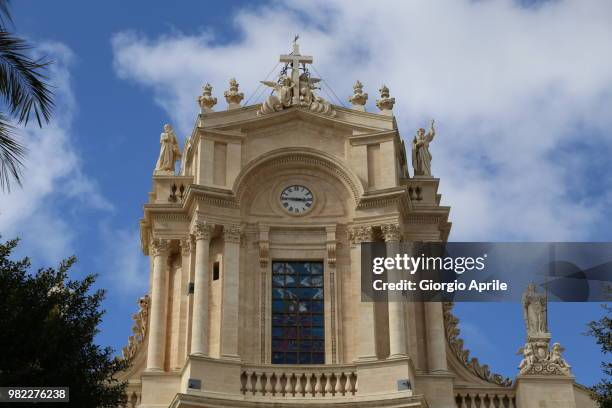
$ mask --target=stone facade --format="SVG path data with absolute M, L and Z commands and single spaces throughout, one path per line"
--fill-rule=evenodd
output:
M 184 145 L 178 174 L 154 174 L 152 189 L 140 223 L 142 250 L 151 258 L 150 290 L 135 318 L 138 325 L 125 355 L 133 364 L 121 377 L 128 380 L 128 407 L 279 407 L 290 406 L 411 407 L 530 406 L 518 402 L 517 388 L 515 382 L 501 379 L 467 357 L 458 338 L 457 322 L 448 306 L 440 303 L 361 303 L 360 242 L 382 241 L 391 244 L 400 240 L 446 241 L 450 230 L 449 207 L 440 206 L 439 180 L 429 175 L 410 177 L 405 147 L 393 116 L 393 101 L 386 86 L 381 87 L 380 113 L 365 112 L 361 82 L 352 99 L 354 109 L 332 105 L 313 93 L 315 79 L 301 75 L 297 66 L 305 67 L 313 58 L 301 56 L 296 43 L 293 54 L 280 57 L 294 71 L 274 85 L 276 93 L 261 105 L 239 106 L 238 83 L 233 79 L 225 95 L 230 108 L 213 112 L 216 99 L 209 84 L 198 101 L 202 109 L 193 132 Z M 272 364 L 272 264 L 277 261 L 322 261 L 324 364 Z M 311 204 L 291 212 L 280 198 L 289 186 L 303 186 L 304 198 L 292 198 Z M 527 388 L 537 387 L 540 380 L 526 378 Z M 563 387 L 569 376 L 550 386 Z

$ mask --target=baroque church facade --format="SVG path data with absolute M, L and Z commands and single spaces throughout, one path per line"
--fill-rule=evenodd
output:
M 529 372 L 512 380 L 496 375 L 469 355 L 459 336 L 458 321 L 452 312 L 452 304 L 435 302 L 361 302 L 361 242 L 445 241 L 450 233 L 449 207 L 440 205 L 439 180 L 431 176 L 431 156 L 427 147 L 435 135 L 434 123 L 427 132 L 420 128 L 407 154 L 393 115 L 394 100 L 384 85 L 377 101 L 378 112 L 366 112 L 367 95 L 357 80 L 349 108 L 333 105 L 315 94 L 318 79 L 311 77 L 308 69 L 313 57 L 301 55 L 295 42 L 292 53 L 280 56 L 285 68 L 276 81 L 261 83 L 274 91 L 262 104 L 242 106 L 243 95 L 234 79 L 224 94 L 228 108 L 215 110 L 217 102 L 208 83 L 198 101 L 201 109 L 193 131 L 181 152 L 172 128 L 167 124 L 161 137 L 161 149 L 140 227 L 142 249 L 150 260 L 150 292 L 140 299 L 133 331 L 123 356 L 132 364 L 119 378 L 127 381 L 128 407 L 214 408 L 219 407 L 430 407 L 434 408 L 503 407 L 592 407 L 587 391 L 575 383 L 570 373 Z M 415 170 L 409 175 L 409 155 Z M 181 170 L 174 174 L 177 159 Z

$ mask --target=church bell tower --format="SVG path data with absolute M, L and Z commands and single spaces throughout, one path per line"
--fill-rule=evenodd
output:
M 228 107 L 218 109 L 211 85 L 205 85 L 198 101 L 201 110 L 192 133 L 181 150 L 171 126 L 165 127 L 160 139 L 161 149 L 140 226 L 142 249 L 150 259 L 150 292 L 140 299 L 134 333 L 123 355 L 133 363 L 123 378 L 128 380 L 128 407 L 300 407 L 304 406 L 389 407 L 467 407 L 473 392 L 505 405 L 482 405 L 512 407 L 515 397 L 511 384 L 476 363 L 468 363 L 449 304 L 430 302 L 361 302 L 361 243 L 383 241 L 391 252 L 399 241 L 446 241 L 450 230 L 449 207 L 440 206 L 439 180 L 431 175 L 431 156 L 427 147 L 435 135 L 433 121 L 430 129 L 417 131 L 408 154 L 394 117 L 394 102 L 388 87 L 381 86 L 376 112 L 367 112 L 364 85 L 357 81 L 348 108 L 330 103 L 317 94 L 322 81 L 310 74 L 313 57 L 301 54 L 296 40 L 292 52 L 279 58 L 283 68 L 275 79 L 260 83 L 273 91 L 262 103 L 244 106 L 238 82 L 232 78 L 224 95 Z M 411 157 L 415 171 L 409 172 L 407 156 Z M 175 162 L 180 160 L 180 170 L 175 173 Z

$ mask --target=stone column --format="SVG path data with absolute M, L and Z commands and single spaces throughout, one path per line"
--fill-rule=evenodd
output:
M 239 359 L 238 348 L 239 312 L 239 266 L 241 231 L 240 225 L 224 225 L 223 237 L 224 239 L 224 255 L 223 260 L 224 264 L 222 282 L 221 338 L 221 357 L 235 359 Z
M 375 325 L 374 302 L 361 302 L 362 291 L 361 286 L 361 242 L 372 242 L 373 238 L 372 226 L 361 226 L 352 228 L 350 235 L 351 241 L 351 249 L 350 253 L 351 265 L 351 277 L 353 285 L 353 294 L 355 301 L 352 306 L 356 308 L 353 315 L 358 323 L 357 327 L 357 331 L 354 335 L 357 360 L 366 361 L 377 360 L 376 349 L 376 330 Z
M 156 238 L 151 241 L 149 249 L 154 258 L 153 261 L 153 278 L 151 294 L 150 320 L 149 333 L 147 356 L 147 370 L 152 371 L 162 371 L 164 368 L 164 359 L 166 327 L 167 276 L 168 272 L 167 269 L 169 241 L 165 239 Z
M 191 354 L 208 355 L 208 321 L 209 317 L 208 308 L 209 296 L 208 298 L 210 277 L 209 268 L 209 251 L 211 235 L 213 230 L 213 225 L 203 222 L 198 222 L 193 226 L 192 233 L 195 237 L 196 243 L 194 286 L 193 316 L 191 344 Z
M 429 301 L 425 303 L 425 313 L 426 327 L 428 367 L 430 372 L 447 372 L 446 347 L 446 339 L 443 316 L 442 303 L 438 302 Z
M 389 331 L 389 337 L 390 357 L 404 356 L 407 354 L 406 327 L 406 319 L 404 307 L 404 298 L 399 294 L 389 294 L 388 299 Z M 386 224 L 381 226 L 386 246 L 386 257 L 395 257 L 399 252 L 400 230 L 399 225 L 395 224 Z M 388 282 L 398 282 L 401 278 L 401 272 L 395 269 L 388 270 Z
M 179 304 L 180 305 L 178 331 L 179 331 L 178 342 L 178 346 L 176 351 L 177 359 L 176 357 L 177 368 L 181 368 L 185 360 L 186 356 L 187 343 L 186 340 L 188 329 L 187 330 L 189 302 L 189 296 L 187 292 L 190 280 L 191 252 L 192 243 L 191 236 L 188 236 L 180 240 L 181 257 L 182 255 L 181 266 L 181 283 L 180 296 L 181 296 Z

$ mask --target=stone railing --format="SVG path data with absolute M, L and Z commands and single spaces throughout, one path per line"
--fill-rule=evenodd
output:
M 315 397 L 328 398 L 338 398 L 354 396 L 356 394 L 358 385 L 356 367 L 349 365 L 337 365 L 310 367 L 264 366 L 254 366 L 243 366 L 241 376 L 241 393 L 246 396 L 259 396 L 287 398 Z
M 455 400 L 457 408 L 516 408 L 516 402 L 514 393 L 510 390 L 505 391 L 499 390 L 491 391 L 473 390 L 467 390 L 455 392 Z

